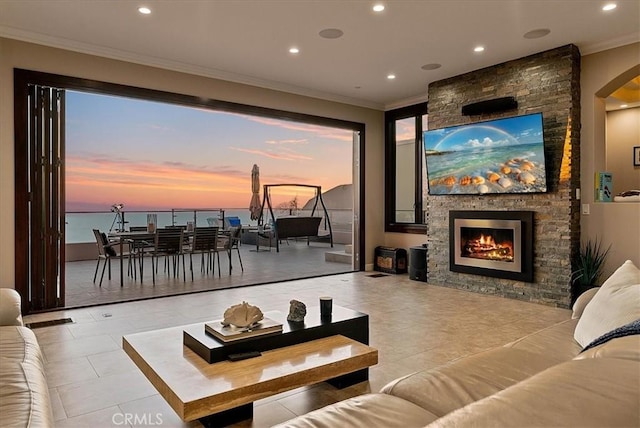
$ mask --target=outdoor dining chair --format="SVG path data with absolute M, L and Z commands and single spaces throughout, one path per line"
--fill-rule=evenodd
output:
M 154 247 L 155 249 L 154 237 L 150 235 L 141 239 L 138 237 L 132 237 L 130 240 L 130 246 L 133 259 L 137 262 L 140 273 L 141 281 L 142 281 L 144 270 L 144 259 L 152 254 Z M 129 226 L 129 232 L 148 232 L 148 226 Z
M 242 272 L 244 271 L 239 245 L 241 240 L 242 230 L 242 225 L 230 228 L 228 240 L 226 242 L 225 249 L 227 250 L 229 258 L 229 270 L 231 275 L 232 263 L 231 264 L 232 251 L 235 249 L 237 252 Z
M 94 274 L 93 282 L 95 283 L 101 260 L 104 260 L 99 286 L 101 287 L 103 281 L 105 270 L 108 264 L 108 279 L 111 280 L 111 258 L 117 257 L 119 256 L 115 249 L 115 247 L 120 244 L 117 242 L 110 242 L 104 232 L 102 232 L 98 229 L 92 229 L 96 240 L 98 255 L 96 267 Z M 128 257 L 128 270 L 130 275 L 132 269 L 131 262 L 131 252 L 127 252 L 120 255 L 122 257 Z
M 153 283 L 155 286 L 155 278 L 157 271 L 159 257 L 165 257 L 165 271 L 168 272 L 172 271 L 174 277 L 179 276 L 179 259 L 181 255 L 182 257 L 183 280 L 186 281 L 183 240 L 183 232 L 182 228 L 163 228 L 156 231 L 154 244 L 154 248 L 152 252 L 152 269 Z
M 220 277 L 220 265 L 218 247 L 218 237 L 219 227 L 195 227 L 193 233 L 193 238 L 190 246 L 187 251 L 190 257 L 190 267 L 192 280 L 193 282 L 193 254 L 201 254 L 201 272 L 209 273 L 209 270 L 215 271 L 215 258 L 218 258 L 218 272 Z

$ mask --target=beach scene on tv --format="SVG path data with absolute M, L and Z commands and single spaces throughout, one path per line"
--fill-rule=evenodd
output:
M 426 131 L 424 133 L 424 145 L 430 195 L 517 193 L 538 193 L 547 191 L 542 120 L 542 114 L 533 114 Z

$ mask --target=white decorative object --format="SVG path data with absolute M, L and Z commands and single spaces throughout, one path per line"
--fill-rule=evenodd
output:
M 234 305 L 225 310 L 224 315 L 223 325 L 232 325 L 238 327 L 248 327 L 253 325 L 262 320 L 264 316 L 261 310 L 256 306 L 251 305 L 243 301 L 243 303 Z
M 147 231 L 150 233 L 155 233 L 155 232 L 157 228 L 157 214 L 147 214 Z

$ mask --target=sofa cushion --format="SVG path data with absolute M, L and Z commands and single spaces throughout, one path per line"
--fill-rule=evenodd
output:
M 602 344 L 589 349 L 581 353 L 573 359 L 602 358 L 614 358 L 634 360 L 640 362 L 640 335 L 631 335 L 614 339 Z
M 576 327 L 574 335 L 575 339 L 583 348 L 597 338 L 614 329 L 640 318 L 640 270 L 628 259 L 624 264 L 617 269 L 603 284 L 589 303 L 585 307 Z
M 54 422 L 47 383 L 41 367 L 29 361 L 21 362 L 0 357 L 0 427 L 54 427 Z
M 15 326 L 2 326 L 0 329 L 0 346 L 1 352 L 0 357 L 4 359 L 9 359 L 15 361 L 31 361 L 44 367 L 44 362 L 40 348 L 35 335 L 33 331 L 27 327 Z
M 22 326 L 23 322 L 21 312 L 21 298 L 16 290 L 9 288 L 0 288 L 0 326 Z
M 394 427 L 413 428 L 422 427 L 438 418 L 421 407 L 399 398 L 384 394 L 365 394 L 336 403 L 293 419 L 277 426 L 279 428 L 339 428 L 389 428 Z
M 534 353 L 540 353 L 552 358 L 555 358 L 558 363 L 572 359 L 581 351 L 582 347 L 573 338 L 574 331 L 578 322 L 577 318 L 553 325 L 523 337 L 504 346 Z
M 428 428 L 461 426 L 468 427 L 637 427 L 640 420 L 640 383 L 637 378 L 640 371 L 640 362 L 605 358 L 591 358 L 593 359 L 574 360 L 557 365 L 498 393 L 451 413 L 429 425 Z
M 577 319 L 581 317 L 587 304 L 591 301 L 599 289 L 599 287 L 595 287 L 589 289 L 581 294 L 576 300 L 572 308 L 572 319 Z
M 0 427 L 49 427 L 54 425 L 51 405 L 44 367 L 43 358 L 34 333 L 26 327 L 14 326 L 2 326 L 0 330 Z
M 457 360 L 443 366 L 415 373 L 396 380 L 384 387 L 381 392 L 396 396 L 415 404 L 438 416 L 442 416 L 452 411 L 502 390 L 557 363 L 557 359 L 541 354 L 537 354 L 517 349 L 500 347 Z

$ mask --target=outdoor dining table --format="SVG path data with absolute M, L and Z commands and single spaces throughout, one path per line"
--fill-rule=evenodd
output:
M 141 231 L 119 231 L 115 232 L 109 232 L 108 237 L 119 241 L 119 255 L 118 253 L 120 264 L 120 285 L 123 286 L 124 282 L 123 258 L 124 250 L 124 244 L 129 243 L 135 246 L 136 242 L 145 241 L 149 241 L 154 242 L 155 238 L 155 232 Z M 228 250 L 229 262 L 229 270 L 232 270 L 232 261 L 230 250 Z M 229 230 L 220 230 L 220 236 L 229 236 Z M 193 235 L 193 232 L 184 230 L 184 234 Z
M 125 242 L 131 243 L 135 243 L 137 241 L 154 241 L 155 237 L 155 232 L 139 231 L 120 231 L 116 232 L 110 232 L 108 237 L 119 241 L 119 249 L 120 271 L 120 284 L 122 288 L 124 281 L 123 258 L 124 250 L 124 246 Z

